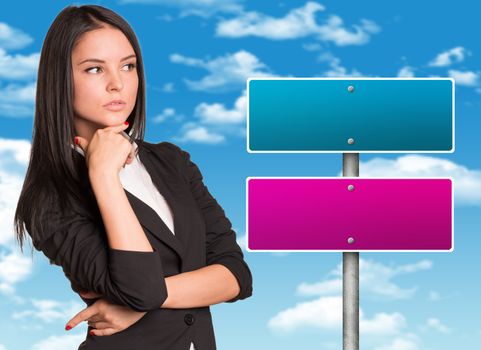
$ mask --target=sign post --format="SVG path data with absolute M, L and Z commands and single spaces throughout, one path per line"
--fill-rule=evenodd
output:
M 348 350 L 355 350 L 359 349 L 359 252 L 343 252 L 343 349 Z M 359 177 L 359 153 L 343 153 L 343 176 Z M 348 240 L 354 238 L 349 236 Z
M 450 78 L 248 78 L 247 83 L 247 152 L 252 153 L 343 153 L 342 178 L 281 178 L 247 177 L 246 182 L 246 231 L 248 251 L 343 251 L 343 350 L 359 350 L 359 251 L 452 251 L 454 247 L 454 224 L 452 178 L 369 179 L 359 178 L 359 153 L 454 153 L 454 80 Z

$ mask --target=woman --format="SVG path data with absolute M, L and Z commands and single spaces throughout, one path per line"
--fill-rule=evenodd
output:
M 140 349 L 201 350 L 216 349 L 215 339 L 209 305 L 240 300 L 252 296 L 252 276 L 236 240 L 236 236 L 223 210 L 202 182 L 203 177 L 188 153 L 170 142 L 154 144 L 143 141 L 145 122 L 145 86 L 141 53 L 135 34 L 125 20 L 110 10 L 100 6 L 68 6 L 56 17 L 47 34 L 41 52 L 38 74 L 34 128 L 29 166 L 16 210 L 14 226 L 22 251 L 26 230 L 31 237 L 34 247 L 45 254 L 52 264 L 61 266 L 74 292 L 79 293 L 88 307 L 67 322 L 66 329 L 70 329 L 87 320 L 89 333 L 78 349 Z

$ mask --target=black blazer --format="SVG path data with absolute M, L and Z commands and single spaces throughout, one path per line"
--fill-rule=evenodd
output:
M 53 264 L 61 266 L 71 285 L 73 291 L 86 290 L 102 294 L 115 303 L 128 306 L 138 311 L 148 311 L 145 316 L 125 330 L 110 336 L 90 336 L 87 331 L 86 339 L 80 345 L 79 349 L 89 350 L 98 349 L 189 350 L 192 340 L 196 350 L 216 350 L 215 336 L 209 307 L 178 309 L 159 308 L 168 296 L 164 277 L 198 269 L 206 265 L 221 264 L 227 267 L 237 279 L 241 292 L 228 303 L 252 296 L 252 274 L 236 241 L 236 235 L 222 208 L 212 196 L 203 182 L 201 173 L 195 163 L 190 160 L 190 154 L 172 143 L 164 142 L 153 144 L 137 140 L 139 156 L 157 188 L 165 198 L 173 212 L 175 236 L 152 208 L 126 190 L 127 197 L 155 252 L 144 252 L 110 249 L 100 212 L 88 179 L 87 168 L 83 159 L 83 178 L 88 205 L 78 204 L 69 209 L 52 206 L 48 219 L 44 224 L 47 229 L 39 236 L 32 235 L 34 247 L 45 254 Z M 83 299 L 88 306 L 96 300 Z

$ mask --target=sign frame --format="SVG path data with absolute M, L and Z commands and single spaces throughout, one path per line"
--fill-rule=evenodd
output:
M 411 78 L 399 77 L 382 77 L 378 78 L 368 77 L 334 77 L 330 78 L 318 77 L 262 77 L 248 77 L 246 83 L 246 113 L 247 117 L 246 144 L 246 149 L 248 153 L 451 153 L 455 152 L 455 82 L 454 78 L 442 77 L 415 77 Z M 368 150 L 359 150 L 355 149 L 351 150 L 346 149 L 342 150 L 253 150 L 249 148 L 250 131 L 249 124 L 249 86 L 251 80 L 344 80 L 348 82 L 350 81 L 363 80 L 448 80 L 452 82 L 452 94 L 451 98 L 452 106 L 452 146 L 450 150 Z
M 412 252 L 418 253 L 423 252 L 437 252 L 442 253 L 453 252 L 455 243 L 454 236 L 454 199 L 455 195 L 454 180 L 452 176 L 440 177 L 399 177 L 395 178 L 387 177 L 364 177 L 345 176 L 341 177 L 331 176 L 248 176 L 245 181 L 246 199 L 245 229 L 246 233 L 246 250 L 249 252 L 299 252 L 307 253 L 322 252 L 375 252 L 379 253 L 384 252 L 407 253 Z M 330 179 L 343 180 L 347 179 L 360 180 L 372 180 L 381 179 L 390 180 L 425 179 L 449 179 L 451 183 L 451 249 L 435 249 L 431 250 L 427 249 L 401 250 L 385 249 L 386 250 L 376 249 L 351 249 L 347 250 L 339 249 L 335 250 L 331 249 L 312 249 L 308 250 L 290 249 L 277 249 L 273 250 L 265 249 L 256 249 L 254 250 L 249 248 L 249 242 L 248 207 L 249 203 L 248 188 L 248 183 L 250 179 Z

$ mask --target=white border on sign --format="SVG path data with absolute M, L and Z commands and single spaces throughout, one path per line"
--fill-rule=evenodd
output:
M 373 177 L 366 178 L 362 177 L 351 177 L 347 176 L 339 177 L 304 176 L 281 176 L 277 177 L 269 176 L 248 176 L 246 179 L 245 192 L 246 190 L 246 210 L 245 219 L 246 227 L 245 225 L 246 235 L 246 250 L 249 252 L 303 252 L 307 253 L 314 252 L 450 252 L 454 251 L 454 196 L 453 177 L 407 177 L 395 178 Z M 268 250 L 251 250 L 248 245 L 248 227 L 248 183 L 250 179 L 333 179 L 340 180 L 344 179 L 365 180 L 399 180 L 410 179 L 433 180 L 450 180 L 451 188 L 451 219 L 452 225 L 451 229 L 452 235 L 451 239 L 452 243 L 451 249 L 447 250 L 371 250 L 365 249 L 354 250 L 356 249 L 348 250 L 324 250 L 320 249 L 314 250 Z
M 247 128 L 246 149 L 248 153 L 348 153 L 346 152 L 353 153 L 453 153 L 455 150 L 455 82 L 454 78 L 441 78 L 433 77 L 419 78 L 421 77 L 413 78 L 389 77 L 378 78 L 366 77 L 338 77 L 334 78 L 308 77 L 301 78 L 291 77 L 248 77 L 246 83 L 246 98 Z M 451 150 L 446 151 L 414 150 L 393 150 L 389 151 L 369 150 L 287 150 L 250 150 L 249 145 L 249 82 L 252 80 L 347 80 L 345 81 L 354 80 L 450 80 L 452 84 L 452 146 Z

